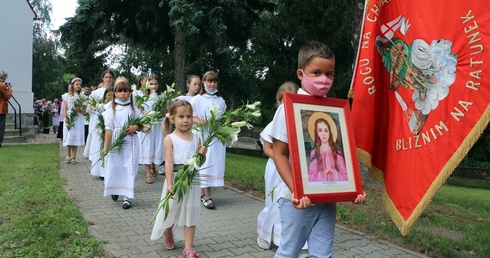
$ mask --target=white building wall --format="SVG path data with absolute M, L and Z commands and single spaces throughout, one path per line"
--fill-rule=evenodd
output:
M 19 0 L 0 0 L 0 70 L 5 70 L 8 74 L 8 82 L 11 82 L 13 86 L 13 95 L 21 106 L 23 114 L 33 114 L 32 102 L 33 100 L 32 83 L 32 73 L 33 37 L 33 20 L 35 15 L 27 1 Z M 17 108 L 15 102 L 11 99 L 11 103 Z M 9 105 L 9 113 L 13 113 L 12 109 Z

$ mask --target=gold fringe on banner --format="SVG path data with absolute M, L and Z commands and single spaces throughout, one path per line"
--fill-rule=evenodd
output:
M 354 91 L 351 89 L 349 89 L 347 96 L 348 100 L 349 99 L 353 98 Z
M 445 182 L 467 154 L 473 145 L 474 145 L 486 128 L 490 120 L 490 104 L 489 104 L 482 116 L 461 144 L 454 154 L 448 161 L 424 195 L 412 214 L 406 221 L 404 219 L 398 211 L 387 193 L 384 181 L 383 172 L 371 164 L 371 154 L 359 148 L 357 150 L 360 162 L 368 166 L 369 170 L 369 175 L 381 184 L 384 190 L 383 197 L 383 203 L 385 208 L 402 235 L 407 235 L 413 225 L 427 207 L 436 193 Z

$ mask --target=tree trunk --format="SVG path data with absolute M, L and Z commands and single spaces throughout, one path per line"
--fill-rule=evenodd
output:
M 177 26 L 174 29 L 174 66 L 175 90 L 185 94 L 186 92 L 185 65 L 185 36 L 183 31 Z
M 353 35 L 353 42 L 355 54 L 354 57 L 354 62 L 357 55 L 358 48 L 359 42 L 361 35 L 362 24 L 364 12 L 364 0 L 353 0 L 352 3 L 352 15 L 353 13 L 352 25 L 354 31 Z
M 352 3 L 352 13 L 353 17 L 352 18 L 353 38 L 352 40 L 354 48 L 354 57 L 353 64 L 355 64 L 357 58 L 357 54 L 359 45 L 360 38 L 362 37 L 361 32 L 362 34 L 362 26 L 364 11 L 364 0 L 353 0 Z M 353 93 L 352 89 L 350 89 L 347 96 L 350 99 L 354 98 L 353 97 Z

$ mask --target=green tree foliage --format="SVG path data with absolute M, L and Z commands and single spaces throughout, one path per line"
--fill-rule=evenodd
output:
M 201 74 L 208 70 L 219 71 L 222 84 L 221 93 L 225 98 L 238 99 L 245 96 L 237 93 L 237 89 L 246 88 L 246 86 L 238 87 L 248 79 L 240 73 L 240 60 L 243 53 L 247 51 L 247 42 L 259 17 L 256 13 L 261 9 L 273 7 L 266 1 L 212 1 L 154 0 L 140 1 L 80 0 L 76 15 L 60 28 L 63 43 L 67 50 L 67 56 L 72 64 L 70 72 L 92 76 L 98 74 L 88 70 L 97 67 L 103 67 L 103 63 L 108 53 L 103 51 L 109 46 L 115 44 L 122 46 L 126 54 L 122 61 L 124 72 L 128 72 L 129 67 L 136 67 L 144 73 L 149 72 L 159 75 L 164 83 L 179 82 L 176 90 L 185 91 L 184 79 L 187 74 Z M 241 101 L 230 101 L 234 103 L 241 104 Z M 179 71 L 176 65 L 182 65 Z
M 352 20 L 352 4 L 348 1 L 324 1 L 318 0 L 308 1 L 286 0 L 278 0 L 273 11 L 260 13 L 264 25 L 255 27 L 252 41 L 252 47 L 246 61 L 264 78 L 254 81 L 257 83 L 254 87 L 260 95 L 264 97 L 263 101 L 265 110 L 263 114 L 268 115 L 268 120 L 272 119 L 271 112 L 273 115 L 274 96 L 279 86 L 286 81 L 292 81 L 300 85 L 296 75 L 298 50 L 304 44 L 313 40 L 318 40 L 327 44 L 332 50 L 336 56 L 336 66 L 334 86 L 328 96 L 346 98 L 349 87 L 352 73 L 352 62 L 354 58 L 354 47 L 351 42 L 353 33 Z
M 284 81 L 292 81 L 300 85 L 296 75 L 298 50 L 303 44 L 316 39 L 327 44 L 336 55 L 336 67 L 334 85 L 328 96 L 346 99 L 350 86 L 362 19 L 363 0 L 308 0 L 163 0 L 118 1 L 110 0 L 79 0 L 79 6 L 74 17 L 60 28 L 62 44 L 66 50 L 67 72 L 75 74 L 86 81 L 100 78 L 100 71 L 107 69 L 105 65 L 119 63 L 118 72 L 136 82 L 137 73 L 154 74 L 158 75 L 162 84 L 171 84 L 175 82 L 177 91 L 185 92 L 184 80 L 187 74 L 201 75 L 211 69 L 220 74 L 220 93 L 231 109 L 250 99 L 262 101 L 262 125 L 267 124 L 273 117 L 276 90 Z M 479 157 L 488 154 L 488 129 L 482 137 L 484 144 L 472 153 Z M 114 60 L 107 59 L 117 52 L 123 52 Z
M 34 23 L 33 48 L 33 83 L 32 87 L 35 97 L 40 98 L 45 98 L 49 100 L 60 97 L 63 92 L 66 92 L 66 82 L 63 81 L 64 67 L 64 58 L 58 51 L 58 47 L 55 39 L 55 35 L 49 33 L 50 18 L 49 14 L 51 11 L 52 7 L 50 2 L 46 0 L 35 0 L 31 2 L 39 18 Z

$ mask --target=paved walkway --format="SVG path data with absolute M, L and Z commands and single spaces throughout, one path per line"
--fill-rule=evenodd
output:
M 164 250 L 161 241 L 150 241 L 150 235 L 152 228 L 149 222 L 155 211 L 153 205 L 159 201 L 165 177 L 159 175 L 154 184 L 146 184 L 144 169 L 141 165 L 135 184 L 135 197 L 132 201 L 132 208 L 124 211 L 121 206 L 122 201 L 115 202 L 110 198 L 103 198 L 103 181 L 98 178 L 92 177 L 89 172 L 90 164 L 88 159 L 82 158 L 83 148 L 78 151 L 78 164 L 62 164 L 61 175 L 66 181 L 65 191 L 76 201 L 86 220 L 94 223 L 90 227 L 91 233 L 104 244 L 106 250 L 115 257 L 182 257 L 183 242 L 176 242 L 176 249 L 171 251 Z M 263 250 L 257 246 L 256 218 L 264 205 L 264 201 L 248 195 L 238 190 L 228 187 L 222 188 L 213 188 L 213 198 L 217 206 L 215 210 L 201 209 L 201 221 L 197 228 L 194 248 L 203 258 L 210 257 L 274 257 L 275 249 Z M 337 225 L 335 235 L 335 257 L 427 257 L 417 253 L 389 243 L 372 239 L 369 235 Z M 66 148 L 62 148 L 62 155 L 66 153 Z

